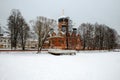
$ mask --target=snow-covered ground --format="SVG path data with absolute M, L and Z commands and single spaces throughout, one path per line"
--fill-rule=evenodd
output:
M 77 55 L 70 56 L 70 55 L 55 56 L 50 54 L 35 54 L 36 52 L 32 51 L 34 52 L 0 52 L 0 80 L 120 80 L 120 52 L 97 52 L 99 51 L 92 52 L 82 51 L 78 53 L 77 54 Z

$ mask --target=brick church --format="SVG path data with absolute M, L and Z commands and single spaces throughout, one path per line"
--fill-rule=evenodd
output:
M 80 35 L 78 34 L 77 33 L 77 29 L 76 28 L 72 28 L 70 25 L 70 21 L 69 17 L 63 16 L 61 16 L 58 20 L 58 27 L 57 31 L 51 30 L 51 31 L 47 40 L 49 41 L 47 42 L 49 42 L 47 47 L 53 49 L 65 49 L 76 50 L 80 50 L 82 46 L 81 41 Z M 44 44 L 44 46 L 46 45 L 48 44 Z

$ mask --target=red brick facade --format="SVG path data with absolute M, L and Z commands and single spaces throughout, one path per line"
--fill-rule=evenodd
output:
M 80 50 L 81 48 L 81 42 L 82 44 L 81 40 L 80 35 L 79 35 L 75 32 L 74 31 L 70 32 L 69 31 L 69 27 L 68 22 L 69 24 L 69 19 L 66 17 L 62 17 L 64 18 L 60 18 L 58 21 L 58 34 L 54 32 L 51 33 L 51 36 L 49 36 L 48 41 L 49 41 L 48 45 L 45 46 L 50 48 L 54 49 L 52 48 L 61 49 L 65 49 Z

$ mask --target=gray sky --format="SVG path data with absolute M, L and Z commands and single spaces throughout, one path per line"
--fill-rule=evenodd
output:
M 93 23 L 98 22 L 100 24 L 105 24 L 117 30 L 117 31 L 120 35 L 120 0 L 0 0 L 0 24 L 4 26 L 7 24 L 7 19 L 10 14 L 10 10 L 13 9 L 19 9 L 24 17 L 27 21 L 28 23 L 29 21 L 34 19 L 38 16 L 43 16 L 57 20 L 61 15 L 62 13 L 62 9 L 64 9 L 65 16 L 69 16 L 73 21 L 75 24 L 76 22 L 76 27 L 82 23 L 85 22 L 85 23 L 88 22 L 95 24 Z

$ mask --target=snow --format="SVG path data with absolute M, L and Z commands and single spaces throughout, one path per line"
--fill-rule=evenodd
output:
M 68 18 L 64 15 L 63 15 L 59 17 L 59 19 L 62 18 Z
M 120 52 L 107 52 L 109 51 L 101 52 L 96 51 L 92 52 L 85 51 L 80 51 L 77 55 L 69 56 L 71 55 L 53 56 L 55 55 L 48 54 L 45 52 L 44 52 L 40 54 L 35 54 L 36 52 L 34 51 L 32 52 L 0 52 L 0 80 L 120 80 Z

